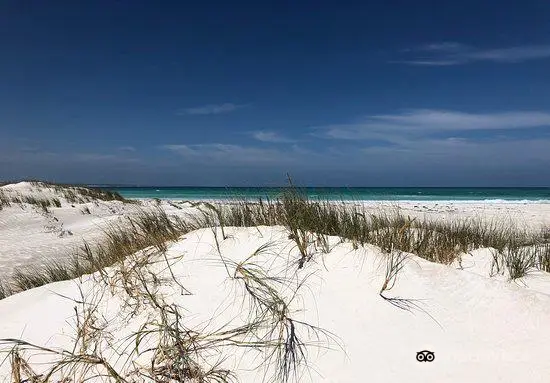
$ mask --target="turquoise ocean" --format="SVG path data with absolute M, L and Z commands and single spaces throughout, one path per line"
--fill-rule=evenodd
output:
M 346 201 L 466 201 L 507 202 L 550 202 L 550 188 L 444 188 L 428 187 L 408 188 L 354 187 L 308 187 L 299 189 L 305 191 L 311 199 Z M 187 200 L 231 200 L 238 199 L 255 200 L 262 198 L 276 199 L 284 189 L 275 187 L 114 187 L 102 185 L 103 188 L 118 192 L 126 198 L 139 199 L 157 198 L 162 199 Z

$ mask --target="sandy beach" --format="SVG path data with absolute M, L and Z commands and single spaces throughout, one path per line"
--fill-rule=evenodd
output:
M 546 381 L 550 373 L 547 357 L 550 347 L 550 336 L 544 327 L 550 320 L 550 273 L 533 269 L 522 278 L 511 280 L 507 272 L 493 273 L 492 250 L 482 248 L 463 254 L 451 265 L 430 262 L 415 254 L 407 254 L 396 278 L 386 288 L 388 257 L 379 247 L 368 244 L 358 247 L 337 237 L 327 237 L 324 248 L 310 242 L 311 258 L 303 268 L 295 268 L 301 253 L 284 226 L 205 228 L 192 231 L 169 244 L 166 252 L 150 251 L 135 254 L 122 264 L 105 269 L 100 279 L 97 273 L 24 291 L 0 300 L 0 339 L 15 338 L 53 350 L 72 350 L 77 344 L 86 354 L 99 354 L 130 381 L 154 381 L 136 372 L 147 370 L 153 355 L 148 348 L 159 348 L 159 338 L 153 335 L 140 338 L 140 347 L 131 347 L 141 330 L 155 326 L 151 320 L 159 310 L 143 298 L 152 292 L 167 305 L 182 306 L 184 327 L 204 335 L 194 340 L 199 350 L 193 355 L 203 372 L 215 369 L 232 372 L 242 382 L 268 381 L 287 372 L 289 382 L 356 382 L 361 381 L 458 382 Z M 6 279 L 14 270 L 41 264 L 45 259 L 66 260 L 84 242 L 98 241 L 109 226 L 137 215 L 140 209 L 160 208 L 173 217 L 187 218 L 199 215 L 201 208 L 182 201 L 143 201 L 139 204 L 96 200 L 84 203 L 71 203 L 46 186 L 22 183 L 2 187 L 3 195 L 59 198 L 61 205 L 44 210 L 27 203 L 4 206 L 0 212 L 0 278 Z M 444 221 L 467 218 L 508 221 L 536 232 L 550 225 L 550 204 L 530 203 L 403 202 L 398 205 L 403 215 Z M 278 363 L 285 359 L 285 347 L 272 349 L 259 341 L 274 336 L 273 330 L 298 343 L 294 364 L 287 370 Z M 285 302 L 285 322 L 265 320 L 262 304 L 249 294 L 251 290 Z M 43 374 L 63 356 L 35 350 L 27 345 L 22 353 L 37 374 Z M 86 307 L 93 307 L 96 334 L 84 342 L 74 332 L 88 312 Z M 102 365 L 91 368 L 58 369 L 55 376 L 71 376 L 75 381 L 105 370 Z M 262 325 L 245 335 L 228 335 L 232 330 L 247 325 L 253 317 Z M 0 366 L 0 381 L 10 381 L 14 365 L 6 362 Z M 394 202 L 367 204 L 372 212 L 397 208 Z M 434 352 L 433 362 L 419 362 L 417 358 L 420 351 Z M 254 279 L 242 270 L 278 277 L 274 279 Z M 142 293 L 138 307 L 129 303 Z M 252 348 L 242 346 L 252 341 L 261 343 Z M 119 286 L 121 276 L 129 285 Z M 130 285 L 134 295 L 125 296 Z M 10 351 L 9 342 L 0 341 Z M 109 380 L 96 376 L 93 381 Z
M 47 213 L 32 205 L 17 205 L 6 207 L 0 211 L 0 276 L 10 274 L 14 268 L 40 263 L 42 258 L 61 260 L 73 253 L 77 247 L 82 245 L 83 241 L 96 239 L 110 223 L 120 222 L 144 208 L 158 206 L 154 199 L 142 199 L 140 205 L 125 204 L 118 201 L 98 201 L 81 204 L 76 204 L 65 201 L 61 207 L 51 207 Z M 390 212 L 398 210 L 411 217 L 447 220 L 474 219 L 482 219 L 491 221 L 508 222 L 535 230 L 550 226 L 550 203 L 528 202 L 504 202 L 500 203 L 432 201 L 388 201 L 372 202 L 367 201 L 359 203 L 374 213 L 379 211 Z M 1 187 L 6 194 L 21 195 L 29 195 L 52 198 L 56 194 L 51 190 L 38 188 L 27 183 Z M 180 200 L 160 200 L 160 207 L 168 213 L 182 217 L 199 213 L 198 209 Z

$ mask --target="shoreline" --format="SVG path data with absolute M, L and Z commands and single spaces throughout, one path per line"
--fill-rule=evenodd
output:
M 407 199 L 365 199 L 361 200 L 347 199 L 325 199 L 309 197 L 312 202 L 344 203 L 349 204 L 354 203 L 358 204 L 381 203 L 429 203 L 444 204 L 442 203 L 479 204 L 485 203 L 492 204 L 550 204 L 550 199 L 523 199 L 519 200 L 513 199 L 475 199 L 470 200 L 462 199 L 449 199 L 433 200 L 419 199 L 415 200 Z M 163 201 L 178 202 L 203 202 L 228 204 L 244 202 L 251 203 L 259 203 L 260 197 L 250 198 L 238 198 L 240 197 L 222 199 L 218 198 L 201 198 L 147 197 L 132 197 L 126 196 L 124 197 L 131 200 L 146 201 L 153 201 L 158 199 Z M 260 199 L 265 202 L 265 197 Z M 277 199 L 269 199 L 273 201 Z

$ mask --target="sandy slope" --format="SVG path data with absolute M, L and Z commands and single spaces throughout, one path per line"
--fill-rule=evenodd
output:
M 384 260 L 375 248 L 353 250 L 349 244 L 339 244 L 335 238 L 331 241 L 334 247 L 329 254 L 318 254 L 301 272 L 289 266 L 298 256 L 284 228 L 227 229 L 231 237 L 221 243 L 221 254 L 227 260 L 242 260 L 264 244 L 271 243 L 269 251 L 258 255 L 255 262 L 274 275 L 287 277 L 287 287 L 306 281 L 291 306 L 294 318 L 322 327 L 335 335 L 334 339 L 316 338 L 302 329 L 297 328 L 308 347 L 309 372 L 302 370 L 299 382 L 486 382 L 546 382 L 550 373 L 547 356 L 550 351 L 550 333 L 545 329 L 550 320 L 550 291 L 547 285 L 538 291 L 466 271 L 428 262 L 415 256 L 410 257 L 395 286 L 385 296 L 415 299 L 420 308 L 407 312 L 395 307 L 379 295 L 384 273 Z M 212 231 L 204 229 L 189 234 L 169 249 L 168 257 L 182 257 L 172 268 L 176 277 L 193 295 L 181 296 L 175 283 L 161 290 L 168 299 L 184 306 L 186 325 L 205 333 L 221 325 L 241 325 L 248 314 L 246 295 L 242 283 L 229 277 L 215 249 Z M 43 345 L 69 348 L 74 303 L 62 296 L 80 299 L 79 287 L 87 297 L 98 296 L 95 284 L 86 278 L 83 283 L 72 281 L 58 283 L 24 292 L 0 301 L 0 338 L 18 336 Z M 237 371 L 240 382 L 260 382 L 263 372 L 253 371 L 261 362 L 258 352 L 227 348 L 209 357 L 209 362 L 225 355 L 224 367 Z M 129 321 L 122 321 L 118 297 L 106 294 L 100 309 L 108 319 L 108 328 L 119 342 L 137 329 L 145 317 L 140 315 Z M 425 349 L 435 352 L 436 360 L 431 363 L 418 363 L 415 358 L 417 352 Z M 158 278 L 167 275 L 166 267 L 156 266 Z M 550 283 L 550 275 L 538 276 Z M 2 374 L 8 374 L 4 365 Z
M 36 198 L 59 198 L 62 207 L 48 207 L 49 212 L 45 212 L 39 207 L 28 203 L 16 204 L 0 209 L 0 278 L 10 275 L 15 268 L 30 265 L 40 264 L 44 258 L 62 260 L 67 259 L 84 240 L 93 241 L 98 238 L 109 224 L 123 221 L 125 217 L 131 216 L 138 213 L 139 209 L 157 206 L 153 201 L 143 201 L 141 205 L 128 204 L 118 201 L 104 201 L 98 200 L 86 203 L 73 203 L 69 202 L 51 188 L 45 187 L 38 187 L 27 182 L 0 187 L 0 191 L 10 196 L 32 196 Z M 183 215 L 193 210 L 181 205 L 182 209 L 177 209 L 164 200 L 162 207 L 170 214 Z

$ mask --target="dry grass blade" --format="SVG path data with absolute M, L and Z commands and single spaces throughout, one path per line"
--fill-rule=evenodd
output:
M 383 292 L 391 290 L 394 286 L 396 282 L 398 274 L 403 268 L 407 259 L 407 255 L 400 251 L 392 251 L 387 257 L 385 276 L 384 282 L 381 288 L 380 292 L 381 296 Z
M 319 340 L 323 338 L 324 344 L 339 343 L 333 334 L 318 327 L 293 318 L 291 307 L 305 283 L 306 279 L 292 283 L 288 278 L 280 275 L 293 275 L 287 271 L 278 272 L 276 277 L 264 269 L 261 264 L 254 260 L 261 254 L 268 252 L 273 244 L 268 242 L 239 263 L 227 260 L 222 258 L 227 270 L 233 269 L 233 273 L 229 273 L 232 279 L 241 283 L 246 294 L 249 298 L 249 312 L 248 325 L 244 327 L 244 335 L 248 334 L 254 341 L 238 342 L 247 348 L 251 346 L 264 350 L 265 356 L 263 365 L 273 367 L 275 372 L 269 381 L 286 382 L 293 380 L 297 381 L 302 368 L 307 369 L 307 350 L 312 344 L 304 341 L 300 335 L 302 331 L 306 331 L 308 339 L 312 336 Z M 283 294 L 281 289 L 293 286 L 291 290 Z

